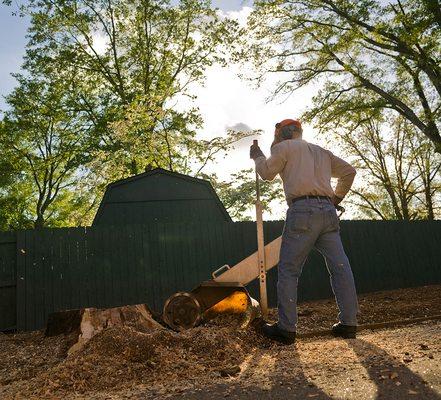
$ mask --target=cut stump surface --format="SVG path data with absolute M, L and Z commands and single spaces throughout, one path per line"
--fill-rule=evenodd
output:
M 45 336 L 49 337 L 63 334 L 68 335 L 73 335 L 78 339 L 73 341 L 73 345 L 68 350 L 69 354 L 78 350 L 94 336 L 106 328 L 117 326 L 129 326 L 134 328 L 138 331 L 148 333 L 160 329 L 164 327 L 154 320 L 151 313 L 145 304 L 139 304 L 105 309 L 89 308 L 56 312 L 49 315 L 46 329 Z

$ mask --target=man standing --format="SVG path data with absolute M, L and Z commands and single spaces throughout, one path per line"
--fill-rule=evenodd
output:
M 348 338 L 355 338 L 356 334 L 358 303 L 352 270 L 342 245 L 339 230 L 339 222 L 335 206 L 339 204 L 348 192 L 353 182 L 356 172 L 352 166 L 329 151 L 303 140 L 301 122 L 287 118 L 276 125 L 274 142 L 271 147 L 271 156 L 267 159 L 257 144 L 250 147 L 250 157 L 255 161 L 257 173 L 265 180 L 273 180 L 278 173 L 281 177 L 288 206 L 287 215 L 282 237 L 278 270 L 277 292 L 278 296 L 278 322 L 272 325 L 266 323 L 263 327 L 263 335 L 286 344 L 294 343 L 296 334 L 297 316 L 297 285 L 304 264 L 311 250 L 315 247 L 323 256 L 330 275 L 331 284 L 339 310 L 338 318 L 339 322 L 332 327 L 333 335 Z M 334 192 L 331 186 L 331 177 L 339 178 Z

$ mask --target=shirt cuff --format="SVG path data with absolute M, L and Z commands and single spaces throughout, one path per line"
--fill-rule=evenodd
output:
M 335 196 L 343 200 L 346 195 L 348 191 L 346 191 L 339 189 L 341 190 L 338 190 L 334 191 Z

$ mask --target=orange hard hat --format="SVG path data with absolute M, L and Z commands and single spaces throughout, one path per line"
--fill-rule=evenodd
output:
M 302 128 L 301 123 L 300 121 L 292 119 L 284 119 L 275 125 L 276 128 L 281 128 L 290 125 L 294 125 L 300 129 Z

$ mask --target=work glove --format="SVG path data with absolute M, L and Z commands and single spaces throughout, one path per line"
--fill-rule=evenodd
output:
M 339 210 L 339 214 L 338 217 L 340 218 L 343 213 L 345 212 L 345 208 L 339 205 L 343 199 L 339 197 L 334 194 L 331 198 L 331 200 L 335 207 L 338 212 Z
M 334 194 L 331 199 L 332 203 L 336 206 L 340 204 L 343 199 L 339 197 Z
M 250 146 L 250 158 L 254 160 L 259 157 L 264 155 L 259 146 L 254 144 Z

